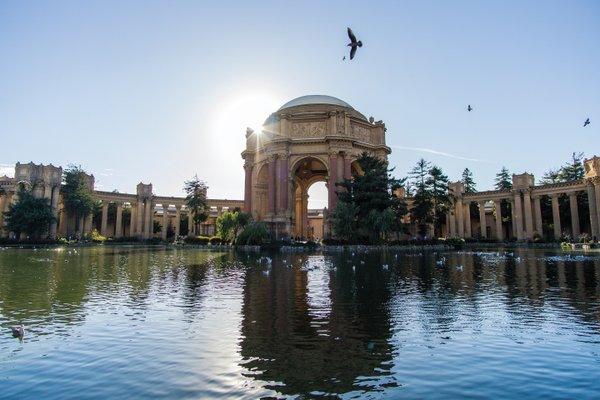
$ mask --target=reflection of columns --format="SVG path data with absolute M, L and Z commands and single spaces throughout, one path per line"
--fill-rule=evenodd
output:
M 116 211 L 115 232 L 115 238 L 119 238 L 123 236 L 123 224 L 122 219 L 123 203 L 118 202 L 116 205 Z
M 555 239 L 560 239 L 562 230 L 561 229 L 560 215 L 558 198 L 558 194 L 552 194 L 551 196 L 554 231 L 554 235 Z
M 525 219 L 526 239 L 533 239 L 533 218 L 531 206 L 531 201 L 530 194 L 529 190 L 525 190 L 523 194 L 523 203 L 524 209 Z
M 338 168 L 338 153 L 330 153 L 329 158 L 329 171 L 328 194 L 328 211 L 333 212 L 337 203 L 336 183 L 338 178 L 337 176 Z
M 102 204 L 101 225 L 101 235 L 103 236 L 107 236 L 108 232 L 107 231 L 107 227 L 108 207 L 108 202 L 103 200 Z
M 194 225 L 193 216 L 191 211 L 188 207 L 188 213 L 187 211 L 188 217 L 188 237 L 190 237 L 194 236 Z
M 176 206 L 175 225 L 175 237 L 177 238 L 180 234 L 180 228 L 181 210 L 181 206 L 177 205 Z
M 274 216 L 276 212 L 276 186 L 275 188 L 276 182 L 276 158 L 273 156 L 269 158 L 268 169 L 268 186 L 269 212 Z
M 464 224 L 463 209 L 463 205 L 461 197 L 456 199 L 455 208 L 455 214 L 458 224 L 458 233 L 458 237 L 464 238 Z
M 168 206 L 167 204 L 163 204 L 163 217 L 161 235 L 163 240 L 167 239 L 168 219 Z
M 600 222 L 598 218 L 598 212 L 596 208 L 596 198 L 593 184 L 587 184 L 588 205 L 589 207 L 590 223 L 592 234 L 592 236 L 599 236 L 599 227 L 598 225 Z
M 245 172 L 245 181 L 244 204 L 244 211 L 250 214 L 252 206 L 251 202 L 252 190 L 252 173 L 253 168 L 251 163 L 246 162 L 244 166 Z
M 58 217 L 58 211 L 60 191 L 60 186 L 53 187 L 51 198 L 52 214 L 53 212 L 54 219 L 50 226 L 50 238 L 54 239 L 57 237 Z
M 136 222 L 136 215 L 137 206 L 136 208 L 134 201 L 129 204 L 131 205 L 130 212 L 130 220 L 129 237 L 131 237 L 135 236 L 135 231 L 136 225 L 135 220 Z
M 513 214 L 516 221 L 515 221 L 517 240 L 523 240 L 523 212 L 522 207 L 521 196 L 519 191 L 514 193 L 514 203 L 515 205 Z
M 534 205 L 535 227 L 536 232 L 541 236 L 543 236 L 543 224 L 541 211 L 540 196 L 534 196 L 533 199 Z
M 579 217 L 577 201 L 577 194 L 578 193 L 574 192 L 569 193 L 570 213 L 571 219 L 572 235 L 573 239 L 577 239 L 580 234 Z
M 147 198 L 145 202 L 145 215 L 144 234 L 144 238 L 148 239 L 152 237 L 153 233 L 153 223 L 152 202 L 150 198 Z
M 278 181 L 279 189 L 279 208 L 285 213 L 288 209 L 288 191 L 289 193 L 288 184 L 288 159 L 286 155 L 281 155 L 278 160 L 279 170 L 279 177 Z
M 501 200 L 495 200 L 494 202 L 496 217 L 495 221 L 496 233 L 496 238 L 501 241 L 504 239 L 503 235 L 502 216 L 501 204 Z
M 471 202 L 467 201 L 463 206 L 464 207 L 463 214 L 465 222 L 464 229 L 464 231 L 465 237 L 469 238 L 472 237 L 472 233 L 471 218 L 470 206 Z
M 485 203 L 485 201 L 481 201 L 480 203 L 479 201 L 479 209 L 480 227 L 481 238 L 486 238 L 487 234 L 486 224 Z

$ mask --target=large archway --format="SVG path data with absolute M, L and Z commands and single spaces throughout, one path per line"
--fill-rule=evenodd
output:
M 288 102 L 268 117 L 260 131 L 246 130 L 246 149 L 243 153 L 245 174 L 244 206 L 246 211 L 251 212 L 254 218 L 266 222 L 276 238 L 309 237 L 308 189 L 316 182 L 326 182 L 328 191 L 327 212 L 322 211 L 323 229 L 314 237 L 327 237 L 330 230 L 330 223 L 328 219 L 337 204 L 336 183 L 361 172 L 355 161 L 363 151 L 386 160 L 391 151 L 385 143 L 385 124 L 366 117 L 342 100 L 329 96 L 314 95 L 301 97 Z
M 307 157 L 298 161 L 295 166 L 292 177 L 293 181 L 293 202 L 294 206 L 293 223 L 293 236 L 300 238 L 307 238 L 314 239 L 314 235 L 309 229 L 309 220 L 308 207 L 309 197 L 308 192 L 311 186 L 318 182 L 327 182 L 328 172 L 326 165 L 318 159 L 313 157 Z

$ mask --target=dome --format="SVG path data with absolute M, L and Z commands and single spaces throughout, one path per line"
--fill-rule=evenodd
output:
M 305 95 L 307 96 L 302 96 L 289 101 L 280 107 L 278 111 L 287 108 L 297 106 L 315 104 L 320 104 L 333 105 L 350 108 L 352 109 L 352 106 L 340 99 L 332 96 L 322 95 Z

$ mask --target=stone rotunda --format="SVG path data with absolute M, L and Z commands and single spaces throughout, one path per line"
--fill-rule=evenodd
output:
M 247 128 L 246 137 L 246 150 L 241 154 L 244 160 L 245 176 L 244 208 L 257 220 L 266 222 L 277 237 L 308 237 L 308 191 L 311 185 L 317 182 L 325 182 L 328 190 L 328 212 L 325 212 L 324 230 L 326 238 L 330 231 L 327 215 L 335 208 L 337 200 L 336 190 L 342 190 L 334 184 L 351 177 L 353 172 L 360 172 L 360 167 L 355 161 L 363 151 L 386 160 L 391 151 L 386 144 L 385 135 L 386 129 L 383 121 L 375 121 L 372 117 L 368 119 L 346 102 L 334 97 L 322 95 L 307 95 L 289 101 L 268 117 L 259 132 Z

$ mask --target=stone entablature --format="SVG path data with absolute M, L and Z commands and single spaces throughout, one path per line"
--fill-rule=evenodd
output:
M 215 221 L 222 212 L 236 208 L 242 209 L 245 203 L 241 200 L 207 199 L 209 210 L 209 219 L 197 227 L 193 227 L 192 216 L 187 210 L 184 197 L 157 196 L 153 192 L 152 184 L 138 183 L 135 194 L 94 190 L 94 175 L 85 175 L 86 182 L 91 191 L 93 197 L 101 203 L 100 233 L 105 236 L 118 238 L 124 236 L 136 236 L 142 239 L 147 239 L 155 236 L 153 229 L 155 220 L 161 223 L 161 231 L 157 236 L 167 239 L 167 227 L 172 227 L 175 234 L 179 237 L 182 213 L 188 218 L 188 226 L 192 226 L 187 235 L 204 234 L 216 234 Z M 93 226 L 92 215 L 76 217 L 68 214 L 64 208 L 60 194 L 62 179 L 62 168 L 50 165 L 22 164 L 18 163 L 15 168 L 15 178 L 0 177 L 0 194 L 0 235 L 5 236 L 10 235 L 4 228 L 3 214 L 16 199 L 17 185 L 21 183 L 32 189 L 35 196 L 48 198 L 58 221 L 51 226 L 48 236 L 52 238 L 59 236 L 80 236 L 91 233 Z M 108 221 L 108 207 L 112 202 L 116 207 L 116 216 L 112 221 Z M 129 210 L 130 217 L 125 221 L 122 216 L 125 209 Z
M 470 193 L 465 193 L 461 182 L 453 182 L 449 186 L 453 201 L 451 210 L 447 218 L 448 236 L 470 237 L 474 235 L 470 228 L 472 223 L 469 208 L 471 203 L 476 203 L 480 209 L 479 230 L 476 234 L 484 238 L 490 235 L 501 241 L 511 235 L 519 240 L 531 240 L 536 234 L 541 236 L 543 225 L 541 206 L 541 197 L 548 196 L 551 200 L 553 233 L 556 240 L 563 235 L 559 204 L 559 196 L 568 196 L 571 225 L 570 233 L 575 239 L 582 233 L 580 223 L 579 213 L 578 196 L 587 196 L 589 211 L 589 234 L 593 237 L 598 237 L 600 232 L 600 158 L 595 156 L 589 159 L 584 160 L 585 174 L 584 179 L 562 183 L 534 186 L 534 175 L 526 173 L 519 175 L 513 175 L 513 190 L 500 190 Z M 501 203 L 507 201 L 510 205 L 512 221 L 512 231 L 505 232 L 503 228 Z M 487 229 L 489 219 L 495 226 L 488 235 Z M 486 215 L 486 211 L 492 212 L 491 219 Z

